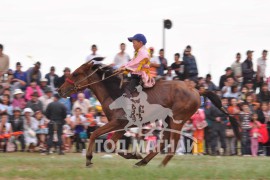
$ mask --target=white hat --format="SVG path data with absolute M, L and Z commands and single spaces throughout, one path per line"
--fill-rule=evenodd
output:
M 23 114 L 26 114 L 24 113 L 29 112 L 32 117 L 34 113 L 32 109 L 30 108 L 26 108 L 23 110 Z
M 42 78 L 41 81 L 42 82 L 47 82 L 48 80 L 46 78 Z
M 20 94 L 24 94 L 24 92 L 20 89 L 15 89 L 14 93 L 13 94 L 13 95 Z

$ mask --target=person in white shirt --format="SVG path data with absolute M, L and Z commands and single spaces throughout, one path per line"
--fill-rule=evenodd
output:
M 90 101 L 87 99 L 85 99 L 85 95 L 83 93 L 79 93 L 78 95 L 78 99 L 74 102 L 73 109 L 73 114 L 75 113 L 75 109 L 78 107 L 81 109 L 83 114 L 87 114 L 88 112 L 89 107 L 91 107 Z
M 102 57 L 100 55 L 96 53 L 97 51 L 98 50 L 96 45 L 94 43 L 91 47 L 91 49 L 92 53 L 86 57 L 86 62 L 88 62 L 94 58 L 97 57 Z M 99 64 L 102 62 L 98 61 L 93 60 L 94 64 Z
M 260 88 L 264 81 L 264 79 L 266 76 L 265 71 L 266 73 L 266 67 L 267 63 L 266 65 L 267 55 L 268 51 L 267 50 L 263 50 L 262 55 L 262 57 L 258 58 L 257 63 L 257 78 L 256 76 L 257 83 L 257 87 L 259 87 Z
M 242 69 L 240 59 L 241 61 L 241 55 L 242 54 L 238 53 L 236 55 L 236 60 L 231 66 L 232 70 L 234 74 L 234 78 L 235 76 L 236 78 L 237 79 L 242 77 Z
M 127 46 L 123 43 L 120 44 L 120 50 L 122 50 L 118 53 L 116 55 L 114 59 L 114 62 L 112 66 L 115 68 L 113 69 L 118 69 L 122 66 L 124 65 L 131 59 L 129 55 L 125 52 L 126 47 Z

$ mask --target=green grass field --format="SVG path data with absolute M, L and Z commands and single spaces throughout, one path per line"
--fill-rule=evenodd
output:
M 170 179 L 270 179 L 270 158 L 264 157 L 259 157 L 255 158 L 249 157 L 222 157 L 200 156 L 175 156 L 165 168 L 159 168 L 158 166 L 164 156 L 160 155 L 151 161 L 146 167 L 136 168 L 132 167 L 138 160 L 126 160 L 116 155 L 111 158 L 102 158 L 102 154 L 95 154 L 93 161 L 95 165 L 91 168 L 85 168 L 85 158 L 78 154 L 71 153 L 64 156 L 53 155 L 45 156 L 35 153 L 0 153 L 0 179 L 89 179 L 91 180 L 100 179 L 104 180 L 111 179 L 125 180 L 130 179 L 142 180 L 155 179 L 165 180 Z

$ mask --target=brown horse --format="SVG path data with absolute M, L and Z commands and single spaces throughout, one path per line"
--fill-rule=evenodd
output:
M 109 67 L 102 68 L 102 65 L 94 65 L 91 61 L 82 65 L 73 72 L 66 80 L 64 84 L 60 87 L 58 92 L 63 97 L 71 96 L 70 95 L 86 88 L 86 87 L 90 88 L 100 102 L 105 113 L 109 121 L 107 124 L 99 128 L 92 133 L 86 155 L 86 166 L 90 166 L 92 163 L 91 161 L 93 157 L 93 148 L 96 138 L 111 131 L 116 131 L 112 137 L 112 141 L 116 143 L 118 139 L 122 137 L 125 132 L 124 128 L 128 123 L 127 119 L 123 118 L 124 113 L 122 109 L 112 110 L 108 107 L 112 102 L 123 94 L 124 90 L 119 86 L 121 82 L 120 78 L 118 76 L 114 76 L 112 69 Z M 182 123 L 176 123 L 172 118 L 168 117 L 165 120 L 172 132 L 164 131 L 163 138 L 170 141 L 172 143 L 177 144 L 181 134 L 174 132 L 176 131 L 180 132 L 184 124 L 197 110 L 200 106 L 200 95 L 196 89 L 189 87 L 184 81 L 165 81 L 161 80 L 156 82 L 156 84 L 153 88 L 143 90 L 148 96 L 148 102 L 151 104 L 159 104 L 166 108 L 170 108 L 173 113 L 173 118 L 176 120 L 182 120 Z M 135 165 L 137 166 L 144 166 L 153 158 L 158 154 L 158 151 L 150 153 L 144 158 Z M 170 153 L 164 158 L 161 165 L 165 166 L 174 155 L 176 147 L 169 149 Z M 209 97 L 218 108 L 221 108 L 221 100 L 214 94 L 204 94 Z M 129 158 L 137 159 L 137 155 L 128 154 L 125 158 Z M 161 142 L 160 149 L 164 149 L 165 144 Z M 109 78 L 103 80 L 104 76 Z

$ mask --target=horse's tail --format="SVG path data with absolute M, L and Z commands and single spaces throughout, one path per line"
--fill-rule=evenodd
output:
M 200 95 L 201 95 L 208 98 L 217 108 L 225 114 L 229 116 L 229 119 L 234 132 L 235 136 L 240 139 L 240 136 L 239 125 L 235 118 L 230 115 L 224 107 L 223 107 L 220 99 L 214 92 L 210 91 L 205 91 L 204 93 L 200 93 Z

